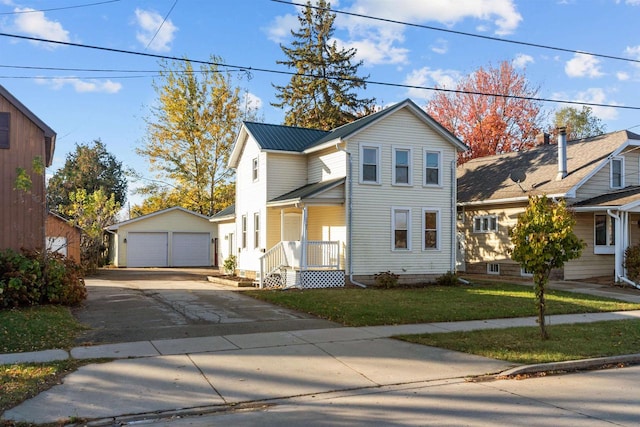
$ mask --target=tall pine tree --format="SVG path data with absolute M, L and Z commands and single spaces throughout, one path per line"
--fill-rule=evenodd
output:
M 352 121 L 374 110 L 375 99 L 359 98 L 355 92 L 359 89 L 366 89 L 366 77 L 358 77 L 357 72 L 363 61 L 352 63 L 357 49 L 339 49 L 335 40 L 331 40 L 335 30 L 333 26 L 336 15 L 330 12 L 330 4 L 324 0 L 319 0 L 314 8 L 309 0 L 298 18 L 300 25 L 299 31 L 291 31 L 294 39 L 290 47 L 279 45 L 288 59 L 277 63 L 295 69 L 296 73 L 285 87 L 274 85 L 280 103 L 272 103 L 273 106 L 287 109 L 284 125 L 330 130 Z

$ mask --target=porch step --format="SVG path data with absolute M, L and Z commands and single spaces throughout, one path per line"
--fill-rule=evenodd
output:
M 246 287 L 255 287 L 254 281 L 250 279 L 240 278 L 225 278 L 218 276 L 207 276 L 207 280 L 212 283 L 228 286 L 239 287 L 239 288 Z

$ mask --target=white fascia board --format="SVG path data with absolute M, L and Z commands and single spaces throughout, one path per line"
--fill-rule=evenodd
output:
M 499 199 L 491 199 L 474 202 L 458 202 L 456 206 L 479 206 L 497 204 L 507 204 L 512 203 L 525 202 L 529 200 L 529 196 L 523 196 L 519 197 Z M 566 192 L 559 194 L 545 195 L 549 198 L 569 198 Z

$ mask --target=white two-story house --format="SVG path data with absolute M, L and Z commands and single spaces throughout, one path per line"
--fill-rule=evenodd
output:
M 399 275 L 402 282 L 426 282 L 455 268 L 456 159 L 458 151 L 467 149 L 465 145 L 436 122 L 411 100 L 407 100 L 331 131 L 325 131 L 249 122 L 243 123 L 230 158 L 230 166 L 236 170 L 236 199 L 234 208 L 212 218 L 219 226 L 222 257 L 237 256 L 237 273 L 249 277 L 254 277 L 264 286 L 277 285 L 307 287 L 342 286 L 347 278 L 355 284 L 372 283 L 375 274 L 388 271 Z

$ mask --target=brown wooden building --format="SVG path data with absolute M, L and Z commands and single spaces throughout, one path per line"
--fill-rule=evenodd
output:
M 51 166 L 55 145 L 56 133 L 0 84 L 0 250 L 10 248 L 15 250 L 26 249 L 45 249 L 46 194 L 44 166 Z M 26 191 L 15 189 L 20 168 L 24 170 L 32 182 L 30 190 Z
M 60 253 L 75 261 L 77 263 L 81 263 L 81 236 L 82 230 L 78 227 L 71 224 L 64 218 L 50 211 L 46 220 L 46 237 L 47 249 Z

